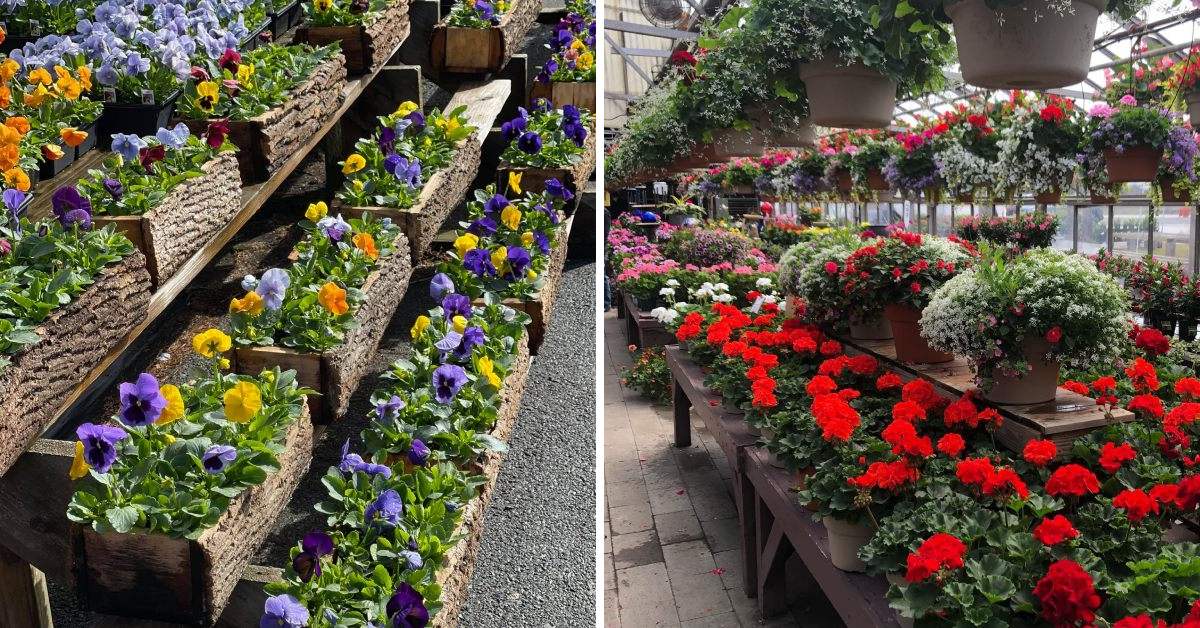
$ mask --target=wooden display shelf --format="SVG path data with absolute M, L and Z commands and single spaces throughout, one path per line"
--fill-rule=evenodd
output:
M 512 0 L 510 9 L 501 16 L 499 24 L 486 28 L 462 28 L 449 26 L 445 18 L 434 26 L 430 39 L 429 57 L 431 66 L 436 73 L 483 75 L 494 73 L 503 68 L 518 48 L 542 7 L 542 0 Z
M 666 330 L 662 323 L 648 314 L 639 310 L 636 300 L 631 294 L 625 293 L 622 297 L 624 304 L 624 317 L 626 321 L 626 334 L 627 342 L 641 348 L 664 346 L 675 344 L 676 340 L 675 336 Z
M 579 161 L 569 168 L 545 169 L 501 164 L 497 171 L 498 189 L 505 192 L 508 188 L 509 172 L 521 173 L 521 187 L 523 191 L 538 193 L 545 190 L 545 183 L 550 179 L 557 179 L 573 192 L 577 194 L 584 189 L 595 167 L 596 155 L 596 139 L 594 129 L 589 129 Z
M 476 131 L 461 141 L 449 164 L 432 175 L 426 182 L 415 204 L 407 209 L 376 207 L 353 207 L 335 200 L 335 209 L 348 217 L 358 217 L 368 212 L 379 218 L 389 217 L 400 226 L 408 238 L 414 267 L 427 255 L 438 231 L 454 209 L 466 196 L 480 166 L 483 138 L 493 126 L 511 92 L 512 84 L 507 80 L 496 80 L 488 83 L 475 83 L 463 86 L 457 91 L 442 111 L 451 111 L 460 106 L 466 106 L 467 125 L 475 127 Z
M 699 366 L 679 346 L 667 346 L 663 351 L 670 370 L 674 428 L 674 442 L 676 447 L 689 447 L 691 443 L 690 417 L 693 413 L 703 421 L 708 431 L 721 448 L 732 471 L 735 502 L 738 511 L 744 592 L 751 597 L 757 596 L 757 556 L 753 536 L 746 533 L 753 529 L 754 509 L 743 507 L 747 503 L 742 482 L 745 452 L 748 447 L 756 446 L 758 437 L 745 422 L 743 413 L 724 407 L 721 395 L 704 386 L 704 375 Z
M 1117 407 L 1107 414 L 1093 399 L 1059 387 L 1054 401 L 1028 405 L 997 405 L 978 400 L 997 409 L 1005 420 L 995 434 L 997 441 L 1013 452 L 1020 454 L 1028 440 L 1045 439 L 1053 441 L 1057 445 L 1061 458 L 1069 456 L 1072 442 L 1094 430 L 1110 424 L 1131 421 L 1136 417 L 1130 411 Z M 973 373 L 966 359 L 957 357 L 951 362 L 921 365 L 897 361 L 893 340 L 854 340 L 839 338 L 848 351 L 868 354 L 876 358 L 887 367 L 910 379 L 921 378 L 929 382 L 944 395 L 957 398 L 976 387 Z
M 744 450 L 742 482 L 743 499 L 755 512 L 753 529 L 742 531 L 752 539 L 757 559 L 757 596 L 762 617 L 768 618 L 785 612 L 787 605 L 785 562 L 793 553 L 798 556 L 847 626 L 862 627 L 900 627 L 897 615 L 886 599 L 888 584 L 884 578 L 843 571 L 834 566 L 831 560 L 827 533 L 823 525 L 813 519 L 813 513 L 799 504 L 793 491 L 794 473 L 772 466 L 764 449 L 752 447 Z
M 530 101 L 531 107 L 538 98 L 549 99 L 556 109 L 560 109 L 565 105 L 569 104 L 594 113 L 596 112 L 596 102 L 597 94 L 595 81 L 579 82 L 566 82 L 552 81 L 548 83 L 535 82 L 531 88 Z

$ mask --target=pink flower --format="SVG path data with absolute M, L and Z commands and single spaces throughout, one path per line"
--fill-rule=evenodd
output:
M 1115 108 L 1103 102 L 1094 104 L 1089 111 L 1089 115 L 1100 118 L 1109 118 L 1116 112 Z
M 1123 105 L 1130 106 L 1136 106 L 1137 102 L 1136 98 L 1131 94 L 1126 94 L 1119 99 L 1119 103 Z

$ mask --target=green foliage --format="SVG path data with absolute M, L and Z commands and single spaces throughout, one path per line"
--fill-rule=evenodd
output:
M 206 59 L 201 66 L 220 90 L 214 107 L 201 106 L 197 91 L 198 81 L 188 81 L 176 106 L 178 117 L 191 120 L 224 119 L 243 121 L 252 119 L 287 102 L 291 91 L 308 79 L 314 69 L 338 53 L 341 49 L 335 44 L 319 48 L 303 45 L 290 45 L 267 44 L 243 55 L 237 69 L 219 67 L 217 59 Z
M 661 347 L 647 347 L 638 351 L 634 346 L 630 345 L 632 353 L 637 356 L 635 362 L 628 368 L 622 370 L 622 385 L 637 391 L 644 397 L 654 402 L 661 403 L 669 403 L 671 398 L 671 382 L 670 371 Z
M 361 0 L 304 0 L 305 21 L 311 26 L 323 27 L 332 26 L 355 26 L 368 24 L 374 21 L 377 17 L 378 12 L 383 11 L 388 5 L 388 0 L 367 0 L 366 5 L 360 4 Z

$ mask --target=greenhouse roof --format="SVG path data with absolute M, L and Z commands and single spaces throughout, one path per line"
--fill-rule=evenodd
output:
M 681 14 L 676 28 L 657 27 L 643 13 L 639 6 L 661 4 L 670 0 L 608 0 L 605 5 L 606 85 L 606 128 L 617 129 L 623 126 L 629 105 L 646 92 L 674 49 L 691 45 L 696 37 L 700 22 L 697 15 L 712 15 L 724 9 L 727 1 L 680 0 Z M 1168 55 L 1176 60 L 1182 58 L 1192 46 L 1200 44 L 1196 23 L 1200 9 L 1168 3 L 1154 3 L 1133 19 L 1120 24 L 1105 14 L 1100 17 L 1089 77 L 1078 84 L 1048 91 L 1080 100 L 1086 108 L 1112 79 L 1113 68 L 1133 60 L 1145 59 L 1152 63 Z M 909 122 L 948 110 L 956 101 L 979 95 L 995 99 L 1007 96 L 1002 92 L 966 85 L 962 81 L 956 65 L 944 70 L 951 86 L 946 90 L 897 103 L 896 119 Z

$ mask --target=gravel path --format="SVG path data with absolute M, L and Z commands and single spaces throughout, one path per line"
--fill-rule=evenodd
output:
M 592 626 L 595 620 L 596 535 L 595 466 L 595 263 L 569 265 L 544 346 L 533 362 L 517 424 L 486 516 L 484 537 L 461 619 L 462 627 L 505 626 Z

